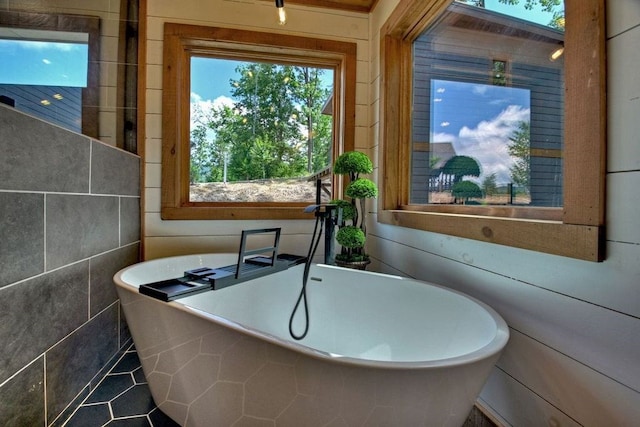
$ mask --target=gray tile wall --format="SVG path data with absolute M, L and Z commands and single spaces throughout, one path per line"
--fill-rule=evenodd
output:
M 139 260 L 140 232 L 140 161 L 139 157 L 31 117 L 0 104 L 0 426 L 59 425 L 80 399 L 88 394 L 96 379 L 130 338 L 111 278 L 118 270 Z

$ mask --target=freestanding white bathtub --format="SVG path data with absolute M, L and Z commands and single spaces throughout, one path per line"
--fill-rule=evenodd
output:
M 123 309 L 153 397 L 159 408 L 182 426 L 393 426 L 462 426 L 509 336 L 508 328 L 503 319 L 489 307 L 469 297 L 435 285 L 399 277 L 319 265 L 312 265 L 307 291 L 310 320 L 309 334 L 300 342 L 289 338 L 289 317 L 300 292 L 303 265 L 216 291 L 209 291 L 170 302 L 164 302 L 138 293 L 138 285 L 181 276 L 185 270 L 206 266 L 217 267 L 236 263 L 237 254 L 208 254 L 159 259 L 130 266 L 117 273 L 114 278 Z M 304 316 L 300 311 L 295 319 L 294 330 L 302 331 Z

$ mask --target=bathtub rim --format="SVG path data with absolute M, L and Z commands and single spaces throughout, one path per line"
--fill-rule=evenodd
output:
M 417 282 L 421 285 L 433 286 L 471 300 L 485 310 L 496 324 L 496 334 L 486 345 L 471 352 L 458 356 L 432 360 L 420 361 L 385 361 L 359 358 L 330 353 L 310 347 L 298 341 L 286 340 L 279 337 L 214 314 L 186 305 L 178 300 L 166 302 L 138 293 L 139 285 L 128 283 L 122 280 L 122 275 L 143 263 L 151 263 L 184 258 L 195 258 L 204 256 L 229 255 L 220 253 L 199 253 L 201 254 L 181 255 L 161 258 L 140 262 L 124 268 L 119 271 L 112 277 L 115 284 L 142 297 L 148 298 L 160 304 L 165 304 L 173 308 L 226 327 L 232 330 L 320 360 L 352 366 L 393 370 L 439 369 L 471 364 L 496 357 L 502 352 L 509 339 L 509 328 L 505 320 L 492 308 L 483 302 L 465 293 L 430 282 L 390 274 L 366 271 L 362 273 L 412 282 Z M 316 267 L 341 270 L 354 271 L 341 267 L 318 263 Z

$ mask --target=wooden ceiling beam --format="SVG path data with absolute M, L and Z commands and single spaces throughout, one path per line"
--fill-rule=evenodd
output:
M 307 6 L 341 10 L 354 12 L 369 13 L 377 2 L 379 0 L 285 0 L 285 8 L 287 4 L 294 4 Z M 260 0 L 265 1 L 274 2 L 274 0 Z

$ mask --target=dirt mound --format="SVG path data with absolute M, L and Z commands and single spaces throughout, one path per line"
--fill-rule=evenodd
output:
M 291 179 L 289 180 L 266 180 L 228 183 L 204 183 L 192 184 L 190 187 L 190 201 L 197 202 L 306 202 L 311 203 L 315 202 L 316 196 L 316 191 L 315 182 Z M 322 197 L 326 200 L 326 194 Z

